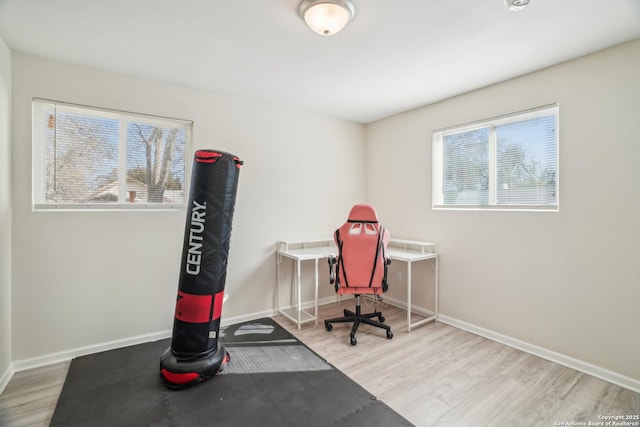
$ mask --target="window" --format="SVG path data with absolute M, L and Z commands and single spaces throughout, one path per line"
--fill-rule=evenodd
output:
M 433 132 L 433 209 L 479 209 L 520 210 L 558 210 L 558 105 L 552 105 L 520 113 Z
M 188 121 L 74 105 L 38 99 L 33 100 L 33 195 L 34 209 L 71 209 L 182 208 L 185 203 L 185 151 L 190 142 L 192 122 Z

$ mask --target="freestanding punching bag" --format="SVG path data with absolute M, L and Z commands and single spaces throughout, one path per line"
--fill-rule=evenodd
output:
M 197 383 L 213 376 L 220 371 L 229 360 L 229 355 L 223 345 L 218 340 L 225 283 L 230 236 L 240 167 L 244 163 L 231 154 L 215 150 L 198 150 L 194 157 L 190 194 L 186 222 L 180 274 L 171 345 L 163 354 L 160 361 L 160 377 L 169 388 L 179 388 Z

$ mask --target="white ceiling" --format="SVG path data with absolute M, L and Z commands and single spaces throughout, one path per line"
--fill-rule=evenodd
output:
M 279 105 L 288 106 L 363 123 L 369 122 L 530 72 L 640 37 L 640 0 L 532 0 L 529 7 L 519 12 L 510 12 L 500 0 L 354 0 L 356 17 L 340 34 L 324 38 L 310 31 L 297 14 L 297 0 L 0 0 L 0 36 L 11 49 L 85 66 L 154 79 Z

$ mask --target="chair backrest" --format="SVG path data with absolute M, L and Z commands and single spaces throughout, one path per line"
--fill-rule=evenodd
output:
M 386 276 L 385 272 L 386 268 L 385 261 L 386 248 L 389 240 L 389 233 L 379 222 L 375 208 L 367 204 L 357 204 L 352 207 L 347 222 L 334 232 L 334 239 L 338 249 L 336 272 L 339 293 L 380 293 Z

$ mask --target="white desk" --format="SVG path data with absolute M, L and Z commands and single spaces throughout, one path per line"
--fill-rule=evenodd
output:
M 318 319 L 318 261 L 337 254 L 337 249 L 332 239 L 320 239 L 318 240 L 292 241 L 281 241 L 277 243 L 276 254 L 277 293 L 276 298 L 278 313 L 282 314 L 297 324 L 299 330 L 303 323 L 314 321 L 317 326 Z M 436 320 L 438 312 L 438 294 L 439 290 L 438 275 L 438 254 L 433 251 L 435 243 L 401 239 L 390 239 L 386 254 L 391 260 L 405 262 L 407 263 L 407 327 L 408 331 L 423 324 Z M 411 323 L 412 304 L 411 300 L 412 278 L 412 263 L 425 260 L 432 261 L 434 266 L 435 310 L 430 316 L 415 322 Z M 301 293 L 301 262 L 311 259 L 315 264 L 315 291 L 313 313 L 302 308 Z M 280 264 L 283 257 L 289 258 L 294 261 L 295 286 L 293 295 L 289 305 L 283 307 L 280 300 Z
M 387 254 L 391 260 L 407 262 L 407 328 L 409 332 L 414 328 L 437 319 L 438 309 L 439 289 L 438 254 L 433 251 L 435 244 L 428 242 L 423 242 L 401 239 L 390 239 L 387 249 Z M 414 262 L 424 261 L 426 260 L 433 262 L 434 274 L 434 311 L 431 315 L 412 323 L 411 321 L 412 307 L 412 266 Z
M 318 290 L 318 262 L 320 259 L 327 258 L 336 252 L 334 244 L 332 240 L 322 239 L 323 240 L 295 241 L 282 241 L 278 242 L 276 252 L 277 263 L 276 268 L 276 300 L 278 312 L 282 314 L 297 324 L 300 330 L 301 324 L 312 321 L 317 325 L 318 318 L 317 314 Z M 301 262 L 312 259 L 315 263 L 315 285 L 314 308 L 313 315 L 307 310 L 302 309 L 301 294 Z M 295 287 L 292 302 L 289 306 L 283 307 L 281 303 L 280 280 L 280 265 L 283 256 L 294 260 Z

